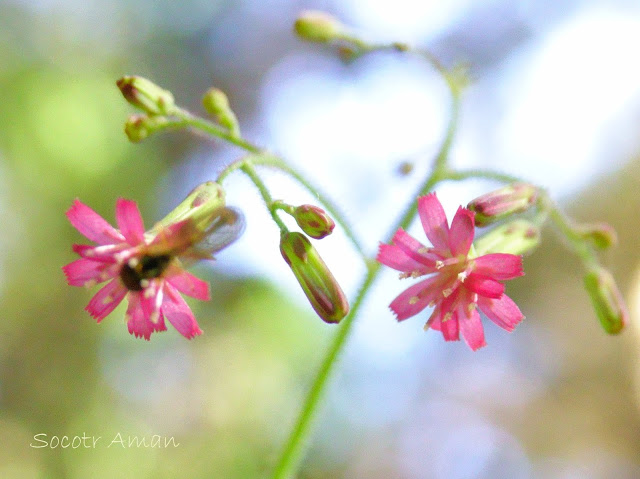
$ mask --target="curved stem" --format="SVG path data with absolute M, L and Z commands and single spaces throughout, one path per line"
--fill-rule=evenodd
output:
M 258 189 L 265 203 L 270 214 L 282 232 L 288 232 L 287 228 L 276 212 L 276 208 L 272 208 L 273 200 L 266 186 L 259 177 L 252 164 L 250 163 L 246 163 L 240 166 L 240 168 L 252 181 Z
M 343 230 L 350 241 L 365 263 L 368 263 L 368 258 L 362 246 L 356 237 L 352 229 L 337 206 L 326 195 L 321 192 L 320 188 L 313 184 L 297 170 L 278 157 L 266 152 L 258 154 L 251 154 L 232 163 L 225 168 L 219 175 L 216 181 L 221 184 L 229 174 L 238 169 L 241 169 L 244 164 L 248 163 L 275 168 L 289 175 L 297 181 L 320 201 L 335 221 Z
M 357 314 L 380 269 L 380 263 L 374 263 L 369 269 L 362 284 L 349 314 L 342 322 L 334 338 L 320 367 L 292 431 L 284 447 L 272 476 L 273 479 L 287 479 L 292 478 L 301 460 L 304 446 L 309 435 L 312 422 L 332 371 L 351 331 Z M 423 183 L 418 190 L 418 195 L 424 194 L 430 190 L 440 181 L 446 179 L 448 153 L 450 150 L 457 127 L 459 110 L 459 96 L 452 91 L 452 111 L 446 135 L 435 159 L 433 172 Z M 416 216 L 417 210 L 416 202 L 412 199 L 411 203 L 388 236 L 387 242 L 391 241 L 394 233 L 400 227 L 406 228 Z

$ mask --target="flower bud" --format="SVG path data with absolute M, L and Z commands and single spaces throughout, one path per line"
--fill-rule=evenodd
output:
M 322 209 L 316 206 L 310 205 L 302 205 L 292 209 L 291 213 L 300 228 L 309 236 L 315 239 L 321 239 L 330 234 L 331 234 L 335 226 L 335 224 L 331 217 Z
M 158 116 L 154 116 L 150 117 L 145 115 L 141 115 L 133 114 L 135 115 L 130 115 L 125 124 L 124 131 L 131 142 L 136 143 L 145 139 L 156 131 L 162 128 L 168 124 L 168 120 L 164 117 Z
M 605 249 L 617 245 L 618 241 L 615 229 L 611 226 L 605 223 L 599 223 L 595 224 L 581 224 L 575 227 L 575 231 L 586 241 L 590 242 L 595 247 L 599 249 Z
M 282 233 L 280 244 L 280 250 L 283 257 L 292 270 L 295 276 L 316 313 L 327 323 L 337 323 L 349 312 L 349 305 L 343 292 L 336 280 L 316 250 L 311 244 L 307 237 L 298 232 Z
M 537 196 L 537 190 L 533 185 L 522 183 L 515 183 L 481 196 L 475 199 L 468 204 L 467 208 L 475 212 L 475 226 L 483 226 L 495 222 L 515 213 L 526 211 L 529 207 L 535 203 Z
M 506 253 L 520 255 L 530 252 L 538 246 L 540 242 L 540 232 L 538 227 L 529 221 L 523 220 L 515 220 L 495 228 L 484 235 L 477 239 L 474 245 L 478 256 L 491 253 Z
M 594 308 L 600 322 L 605 331 L 610 334 L 617 334 L 621 332 L 627 322 L 628 314 L 627 309 L 621 294 L 612 276 L 609 271 L 602 267 L 595 267 L 588 271 L 584 278 L 584 286 L 590 297 Z
M 344 27 L 340 22 L 330 15 L 324 12 L 316 11 L 305 11 L 296 20 L 294 24 L 294 30 L 299 37 L 305 40 L 315 42 L 326 43 L 338 38 L 344 33 Z
M 203 97 L 203 106 L 207 112 L 213 116 L 218 122 L 221 125 L 228 129 L 233 136 L 238 137 L 240 136 L 240 131 L 238 122 L 235 114 L 230 107 L 228 99 L 226 95 L 222 90 L 215 88 L 210 88 Z
M 158 115 L 170 115 L 175 107 L 174 98 L 170 92 L 161 88 L 145 78 L 136 76 L 126 76 L 117 80 L 116 84 L 127 101 L 134 106 L 141 109 L 151 116 Z

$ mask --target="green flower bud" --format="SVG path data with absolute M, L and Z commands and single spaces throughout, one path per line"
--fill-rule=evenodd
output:
M 590 242 L 595 247 L 599 249 L 605 249 L 617 245 L 618 241 L 615 229 L 611 226 L 605 223 L 600 223 L 596 224 L 581 224 L 575 227 L 575 231 L 586 241 Z
M 627 322 L 628 314 L 624 300 L 610 272 L 604 268 L 597 266 L 588 271 L 584 278 L 584 286 L 590 297 L 594 308 L 600 322 L 605 331 L 610 334 L 617 334 L 621 332 Z
M 139 115 L 135 114 L 130 116 L 125 123 L 124 131 L 131 142 L 137 143 L 145 139 L 156 131 L 162 128 L 168 124 L 167 118 L 159 116 L 154 116 L 150 117 L 145 115 Z
M 530 252 L 538 246 L 540 242 L 540 233 L 539 228 L 529 221 L 523 220 L 515 220 L 495 228 L 477 239 L 474 245 L 478 256 L 491 253 L 506 253 L 520 255 Z
M 467 208 L 475 212 L 475 226 L 484 226 L 502 219 L 516 213 L 526 211 L 529 207 L 535 203 L 537 196 L 537 189 L 533 185 L 522 183 L 515 183 L 481 196 L 475 199 L 468 204 Z
M 160 115 L 171 115 L 175 107 L 174 97 L 170 92 L 161 88 L 149 80 L 142 77 L 134 76 L 126 76 L 117 80 L 116 84 L 127 101 L 134 106 L 146 112 L 149 116 Z
M 309 236 L 315 239 L 321 239 L 330 234 L 331 234 L 335 226 L 335 224 L 331 217 L 322 209 L 316 206 L 310 205 L 302 205 L 292 209 L 291 213 L 300 228 Z
M 301 38 L 308 41 L 326 43 L 339 38 L 343 34 L 345 30 L 342 24 L 332 16 L 324 12 L 316 11 L 305 11 L 296 20 L 294 24 L 295 33 Z
M 343 292 L 333 275 L 306 236 L 297 232 L 281 234 L 280 250 L 283 257 L 291 269 L 316 313 L 327 323 L 337 323 L 349 312 L 349 305 Z
M 203 97 L 203 106 L 207 112 L 215 118 L 218 123 L 228 129 L 231 134 L 236 137 L 240 137 L 240 131 L 237 117 L 230 107 L 228 99 L 226 95 L 222 90 L 215 88 L 210 88 Z

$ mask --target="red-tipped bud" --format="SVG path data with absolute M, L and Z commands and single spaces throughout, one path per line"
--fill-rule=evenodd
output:
M 468 204 L 467 208 L 476 213 L 475 218 L 475 222 L 476 226 L 484 226 L 504 218 L 513 214 L 522 212 L 526 210 L 535 203 L 537 196 L 537 189 L 533 185 L 522 183 L 515 183 L 481 196 L 475 199 Z
M 618 288 L 614 279 L 608 270 L 602 267 L 595 267 L 588 271 L 584 278 L 584 285 L 591 299 L 593 306 L 602 326 L 607 333 L 612 334 L 617 334 L 621 332 L 625 325 L 628 319 L 628 312 L 623 298 Z
M 578 234 L 585 240 L 591 243 L 595 247 L 599 249 L 606 249 L 613 246 L 616 246 L 618 242 L 616 231 L 613 227 L 605 223 L 598 223 L 596 224 L 580 224 L 575 229 Z
M 323 209 L 312 205 L 302 205 L 293 209 L 291 213 L 299 226 L 307 235 L 315 239 L 321 239 L 330 234 L 331 234 L 335 226 L 334 222 Z
M 134 76 L 126 76 L 117 80 L 116 84 L 127 101 L 134 106 L 144 111 L 150 116 L 159 115 L 171 115 L 175 107 L 174 98 L 171 92 L 163 89 L 152 82 L 142 77 Z
M 327 323 L 337 323 L 349 312 L 349 305 L 345 296 L 337 281 L 307 237 L 298 232 L 282 233 L 280 244 L 280 250 L 283 257 L 291 269 L 316 313 Z

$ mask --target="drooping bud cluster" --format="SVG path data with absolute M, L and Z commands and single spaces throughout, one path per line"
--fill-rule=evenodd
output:
M 594 308 L 604 330 L 610 334 L 617 334 L 622 331 L 628 319 L 628 313 L 625 303 L 613 277 L 607 269 L 597 266 L 588 271 L 584 278 L 584 286 L 590 297 Z
M 468 204 L 468 209 L 475 212 L 475 222 L 476 226 L 484 226 L 496 222 L 516 213 L 520 213 L 525 211 L 535 203 L 537 196 L 537 189 L 532 185 L 524 183 L 515 183 L 481 196 L 475 199 Z
M 293 272 L 314 310 L 325 322 L 336 323 L 346 316 L 349 310 L 348 302 L 339 284 L 316 250 L 305 235 L 297 232 L 281 233 L 280 248 L 281 254 Z

